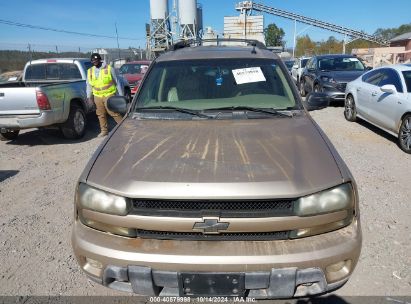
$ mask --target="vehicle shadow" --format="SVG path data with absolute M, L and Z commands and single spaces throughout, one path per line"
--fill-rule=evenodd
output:
M 331 102 L 330 100 L 329 107 L 332 107 L 337 108 L 344 107 L 344 101 L 336 100 L 332 100 Z
M 95 139 L 99 135 L 100 131 L 98 120 L 95 114 L 89 114 L 87 117 L 87 127 L 85 135 L 80 139 L 71 140 L 64 138 L 60 130 L 56 129 L 31 129 L 20 133 L 18 137 L 14 140 L 9 141 L 5 144 L 9 145 L 30 146 L 52 145 L 67 144 L 73 144 L 85 142 Z M 112 118 L 108 116 L 108 121 L 109 129 L 112 130 L 116 124 Z
M 317 297 L 305 299 L 300 299 L 295 302 L 295 304 L 351 304 L 344 299 L 336 295 L 329 295 L 331 296 L 323 297 Z
M 371 124 L 361 119 L 357 119 L 357 123 L 373 132 L 382 137 L 392 142 L 398 146 L 397 138 L 390 134 Z
M 15 170 L 0 170 L 0 183 L 7 179 L 12 177 L 18 174 L 21 171 Z
M 364 303 L 352 301 L 350 300 L 354 300 L 354 297 L 348 297 L 345 299 L 336 295 L 329 295 L 329 296 L 307 297 L 303 298 L 284 300 L 264 300 L 258 301 L 259 303 L 276 304 L 361 304 L 366 304 Z

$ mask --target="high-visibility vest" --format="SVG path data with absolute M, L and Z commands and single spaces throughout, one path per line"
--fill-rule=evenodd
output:
M 92 88 L 93 95 L 99 97 L 106 97 L 115 94 L 116 90 L 116 86 L 112 78 L 111 71 L 111 66 L 107 65 L 105 68 L 101 69 L 98 77 L 95 76 L 95 67 L 88 69 L 88 81 Z

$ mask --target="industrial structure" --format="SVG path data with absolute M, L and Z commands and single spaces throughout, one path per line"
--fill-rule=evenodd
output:
M 207 36 L 215 36 L 217 35 L 209 30 L 203 33 L 203 7 L 195 0 L 150 0 L 150 24 L 146 24 L 147 44 L 147 53 L 149 58 L 153 58 L 165 51 L 174 43 L 180 40 L 194 40 L 198 38 L 202 38 L 203 34 Z M 293 20 L 295 24 L 294 41 L 294 50 L 296 43 L 296 26 L 297 22 L 307 24 L 344 35 L 343 53 L 345 53 L 345 45 L 357 39 L 362 39 L 379 44 L 384 46 L 388 46 L 390 42 L 379 37 L 368 34 L 362 31 L 355 30 L 290 12 L 261 4 L 253 1 L 242 1 L 236 4 L 236 10 L 240 11 L 240 16 L 228 17 L 224 17 L 224 38 L 241 38 L 252 39 L 265 42 L 264 35 L 264 15 L 253 15 L 253 12 L 265 13 Z M 169 1 L 172 2 L 170 10 Z
M 364 60 L 368 66 L 375 67 L 399 63 L 411 63 L 411 31 L 400 35 L 390 40 L 390 47 L 380 48 L 371 48 L 353 49 L 351 52 Z
M 236 4 L 236 10 L 240 11 L 240 15 L 232 17 L 224 17 L 224 38 L 240 38 L 258 40 L 265 44 L 264 29 L 264 16 L 262 15 L 251 16 L 250 13 L 251 11 L 249 5 L 251 5 L 251 1 L 244 1 Z
M 236 5 L 236 9 L 241 11 L 245 16 L 250 15 L 252 11 L 262 12 L 274 15 L 293 20 L 295 23 L 299 22 L 334 32 L 339 33 L 344 35 L 344 40 L 343 53 L 345 53 L 345 45 L 357 39 L 362 39 L 383 45 L 388 46 L 390 42 L 379 37 L 367 34 L 361 31 L 351 29 L 319 20 L 282 10 L 251 1 L 241 1 Z M 296 43 L 296 33 L 294 33 L 294 48 Z
M 172 7 L 169 11 L 169 4 L 168 0 L 150 0 L 150 24 L 146 24 L 147 46 L 147 52 L 149 57 L 154 58 L 169 48 L 170 45 L 179 40 L 189 40 L 201 37 L 203 27 L 202 6 L 195 0 L 172 0 Z

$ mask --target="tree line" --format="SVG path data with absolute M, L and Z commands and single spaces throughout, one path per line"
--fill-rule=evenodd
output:
M 53 52 L 33 52 L 13 50 L 0 50 L 0 73 L 11 71 L 23 70 L 26 63 L 31 60 L 51 58 L 88 58 L 90 55 L 90 53 L 74 52 L 63 52 L 59 53 Z

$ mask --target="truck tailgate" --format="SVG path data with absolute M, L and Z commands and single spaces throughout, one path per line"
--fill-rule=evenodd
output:
M 36 93 L 36 88 L 34 87 L 5 88 L 0 88 L 0 115 L 16 115 L 39 114 L 40 112 L 37 104 Z

